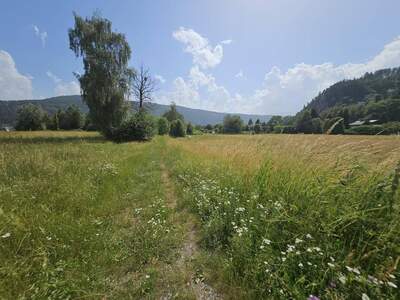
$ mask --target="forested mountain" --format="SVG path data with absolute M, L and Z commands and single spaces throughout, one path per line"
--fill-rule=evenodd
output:
M 269 131 L 280 133 L 334 133 L 341 134 L 345 133 L 352 134 L 392 134 L 400 132 L 400 68 L 384 69 L 371 73 L 366 73 L 362 78 L 341 81 L 334 84 L 320 93 L 299 112 L 295 116 L 283 118 L 279 116 L 273 116 L 267 124 Z
M 0 125 L 6 125 L 4 124 L 14 125 L 15 123 L 18 107 L 30 103 L 39 105 L 50 114 L 54 114 L 59 109 L 65 109 L 72 104 L 78 106 L 81 112 L 88 113 L 88 107 L 82 101 L 80 95 L 75 95 L 73 96 L 63 96 L 39 100 L 4 101 L 0 101 Z M 224 117 L 227 113 L 222 113 L 184 107 L 182 106 L 177 106 L 178 112 L 182 114 L 186 120 L 195 124 L 202 125 L 222 123 Z M 149 111 L 158 117 L 168 110 L 169 106 L 155 103 L 147 103 L 146 105 Z M 254 120 L 259 119 L 266 122 L 270 119 L 270 116 L 266 115 L 234 114 L 239 115 L 246 124 L 251 117 Z M 132 102 L 132 107 L 137 106 L 137 103 Z
M 378 70 L 373 73 L 366 73 L 362 78 L 341 81 L 333 85 L 322 92 L 316 97 L 301 111 L 293 118 L 293 123 L 297 132 L 311 133 L 330 132 L 330 129 L 337 128 L 341 128 L 336 133 L 343 133 L 346 129 L 350 129 L 352 125 L 368 125 L 351 129 L 349 133 L 355 132 L 368 134 L 395 133 L 399 131 L 400 125 L 400 68 Z M 383 126 L 376 126 L 380 124 Z
M 341 81 L 324 90 L 307 105 L 305 109 L 315 109 L 320 114 L 335 106 L 345 106 L 365 103 L 371 100 L 375 101 L 379 101 L 383 99 L 394 98 L 400 99 L 400 68 L 396 68 L 392 69 L 385 69 L 377 71 L 373 73 L 366 73 L 362 78 Z

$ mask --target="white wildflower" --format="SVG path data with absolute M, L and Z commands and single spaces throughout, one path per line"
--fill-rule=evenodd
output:
M 397 285 L 395 283 L 391 282 L 387 282 L 387 285 L 393 288 L 397 288 Z
M 265 244 L 270 245 L 271 243 L 272 242 L 268 239 L 264 238 L 263 241 Z
M 4 238 L 8 238 L 12 235 L 10 234 L 12 233 L 8 232 L 4 234 L 0 237 Z
M 342 284 L 346 284 L 347 279 L 346 278 L 342 273 L 340 277 L 339 276 L 339 280 Z
M 370 300 L 369 296 L 367 294 L 363 293 L 362 296 L 362 300 Z

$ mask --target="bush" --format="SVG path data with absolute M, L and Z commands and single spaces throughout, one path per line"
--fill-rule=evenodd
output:
M 399 134 L 400 132 L 400 122 L 388 122 L 390 123 L 383 124 L 384 129 L 387 134 Z
M 257 134 L 261 133 L 262 129 L 261 125 L 259 124 L 255 124 L 254 127 L 254 132 Z
M 359 126 L 353 127 L 347 130 L 346 131 L 347 134 L 362 135 L 370 135 L 383 134 L 387 134 L 385 131 L 383 126 L 381 125 L 361 125 L 363 126 Z
M 61 111 L 57 112 L 58 116 L 59 128 L 64 130 L 68 130 L 79 129 L 83 126 L 83 118 L 81 113 L 79 109 L 76 105 L 70 105 L 65 111 Z
M 144 112 L 140 112 L 133 115 L 121 124 L 122 125 L 113 131 L 112 136 L 112 140 L 116 142 L 141 141 L 147 141 L 151 140 L 155 133 L 156 126 L 153 117 L 148 114 Z
M 160 117 L 162 118 L 159 118 L 157 123 L 158 127 L 158 134 L 160 135 L 164 135 L 169 133 L 170 126 L 168 120 L 164 117 Z
M 297 133 L 296 128 L 294 126 L 276 125 L 275 127 L 274 125 L 273 131 L 274 133 L 291 134 Z
M 234 115 L 227 115 L 224 117 L 223 124 L 223 133 L 233 134 L 236 133 L 241 133 L 243 126 L 243 122 L 240 116 Z
M 187 126 L 186 134 L 189 135 L 193 135 L 193 130 L 194 132 L 193 125 L 189 122 Z
M 322 133 L 322 122 L 320 118 L 318 116 L 317 118 L 313 118 L 311 121 L 313 129 L 313 133 L 320 134 Z
M 36 105 L 31 104 L 27 104 L 18 109 L 17 113 L 17 117 L 16 130 L 27 131 L 43 130 L 45 127 L 44 119 L 45 113 L 41 107 Z
M 170 128 L 170 133 L 169 131 L 170 136 L 175 137 L 184 137 L 185 135 L 185 130 L 184 123 L 179 119 L 172 122 Z
M 97 129 L 93 122 L 91 116 L 90 118 L 90 113 L 88 113 L 85 117 L 83 128 L 84 130 L 89 131 L 97 131 Z

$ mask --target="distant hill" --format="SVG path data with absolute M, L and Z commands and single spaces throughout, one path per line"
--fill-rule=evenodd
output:
M 5 124 L 13 125 L 16 119 L 17 109 L 22 105 L 29 103 L 40 105 L 44 110 L 51 114 L 55 113 L 59 109 L 64 109 L 73 104 L 79 107 L 82 112 L 87 113 L 89 108 L 82 101 L 80 95 L 74 95 L 72 96 L 64 96 L 56 97 L 40 100 L 3 101 L 0 101 L 0 125 Z M 213 124 L 221 123 L 226 113 L 222 113 L 198 109 L 194 109 L 181 106 L 177 106 L 177 110 L 182 114 L 186 120 L 199 125 Z M 147 107 L 152 114 L 159 116 L 168 110 L 169 106 L 155 103 L 146 103 Z M 251 117 L 254 122 L 257 118 L 261 121 L 268 121 L 271 117 L 268 115 L 262 115 L 240 114 L 234 114 L 239 115 L 246 124 Z M 138 104 L 132 102 L 133 107 Z
M 393 98 L 400 98 L 400 68 L 395 68 L 391 69 L 384 69 L 371 73 L 367 73 L 361 78 L 349 80 L 344 80 L 336 83 L 323 91 L 306 106 L 306 109 L 315 109 L 318 113 L 322 113 L 336 106 L 346 106 L 368 102 L 370 100 L 374 100 L 378 101 L 382 99 Z

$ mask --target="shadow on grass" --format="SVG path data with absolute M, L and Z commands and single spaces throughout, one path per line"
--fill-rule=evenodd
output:
M 0 143 L 19 144 L 35 144 L 48 143 L 52 144 L 65 143 L 84 142 L 91 143 L 104 143 L 108 140 L 101 136 L 64 136 L 66 137 L 58 136 L 60 137 L 55 136 L 51 136 L 45 137 L 47 136 L 27 137 L 18 136 L 10 137 L 0 137 Z

